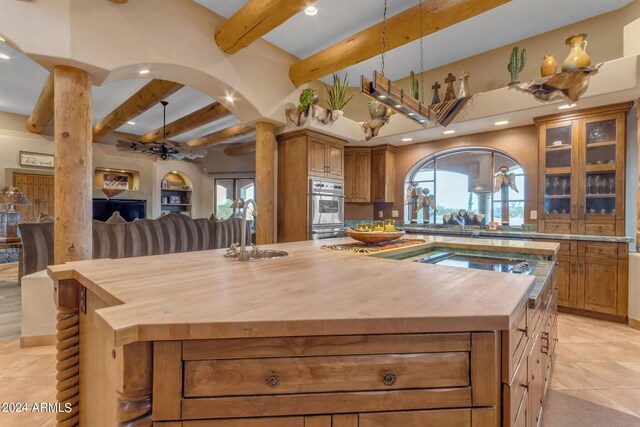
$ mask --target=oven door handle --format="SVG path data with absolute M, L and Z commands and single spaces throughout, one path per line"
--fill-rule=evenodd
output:
M 311 195 L 314 196 L 326 196 L 339 198 L 343 198 L 345 197 L 344 194 L 329 193 L 317 192 L 312 192 Z

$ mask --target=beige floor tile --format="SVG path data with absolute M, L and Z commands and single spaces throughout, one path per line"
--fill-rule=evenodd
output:
M 619 364 L 627 368 L 636 372 L 640 373 L 640 362 L 619 362 Z
M 587 401 L 622 412 L 638 416 L 634 412 L 597 390 L 581 389 L 567 389 L 565 390 L 559 390 L 559 392 Z
M 549 389 L 554 390 L 564 390 L 568 389 L 568 387 L 558 380 L 556 375 L 554 374 L 553 373 L 550 381 L 549 384 Z
M 555 363 L 560 363 L 581 362 L 586 361 L 585 356 L 577 352 L 571 348 L 571 343 L 567 343 L 563 341 L 559 341 L 556 346 L 555 353 Z
M 615 382 L 603 378 L 587 370 L 576 363 L 564 363 L 555 365 L 553 374 L 558 381 L 569 389 L 587 389 L 610 388 L 615 388 L 616 386 Z
M 562 340 L 566 349 L 579 354 L 583 357 L 582 362 L 631 362 L 640 361 L 640 343 L 619 341 L 621 342 L 566 342 Z
M 640 388 L 640 372 L 628 368 L 616 362 L 591 362 L 589 363 L 579 363 L 578 365 L 588 371 L 612 383 L 617 387 L 624 388 Z
M 602 390 L 602 393 L 616 401 L 640 416 L 640 388 L 636 389 L 614 389 Z

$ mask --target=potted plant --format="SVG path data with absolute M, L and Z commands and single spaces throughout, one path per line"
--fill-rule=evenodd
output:
M 325 85 L 328 95 L 328 99 L 327 103 L 330 110 L 337 116 L 343 115 L 343 109 L 348 103 L 352 99 L 353 95 L 347 96 L 347 92 L 349 85 L 349 81 L 346 73 L 342 82 L 337 74 L 333 74 L 333 87 L 330 88 Z

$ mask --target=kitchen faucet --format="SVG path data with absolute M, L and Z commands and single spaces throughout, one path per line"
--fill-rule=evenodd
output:
M 465 228 L 465 220 L 463 216 L 461 221 L 457 215 L 456 217 L 452 217 L 452 219 L 458 223 L 459 226 L 460 224 L 461 230 L 464 230 Z
M 248 199 L 241 204 L 243 208 L 242 217 L 242 224 L 240 248 L 238 250 L 238 243 L 233 243 L 227 252 L 228 255 L 237 257 L 241 261 L 248 261 L 251 257 L 258 258 L 260 253 L 258 246 L 252 245 L 252 251 L 247 251 L 245 246 L 246 240 L 246 233 L 247 209 L 248 205 L 253 205 L 253 216 L 257 216 L 257 205 L 253 199 Z

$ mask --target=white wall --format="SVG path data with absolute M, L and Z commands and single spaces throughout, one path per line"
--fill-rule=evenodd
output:
M 623 32 L 624 41 L 623 46 L 623 52 L 624 56 L 640 55 L 640 18 L 639 18 L 625 26 Z
M 638 153 L 637 110 L 638 106 L 636 102 L 636 106 L 629 113 L 627 117 L 627 153 L 626 176 L 626 200 L 625 215 L 626 219 L 625 230 L 626 235 L 635 239 L 636 233 L 637 207 L 638 193 Z M 636 251 L 637 242 L 630 243 L 630 250 Z
M 117 151 L 115 146 L 104 144 L 94 144 L 93 151 L 93 167 L 133 170 L 140 172 L 140 191 L 127 191 L 117 196 L 118 199 L 142 199 L 147 201 L 147 217 L 154 218 L 161 214 L 160 195 L 161 181 L 166 173 L 176 170 L 185 173 L 193 182 L 192 205 L 192 213 L 194 218 L 209 217 L 213 211 L 213 179 L 204 170 L 201 164 L 183 161 L 153 161 L 149 157 L 139 154 Z M 28 151 L 53 154 L 54 148 L 51 137 L 32 134 L 24 130 L 25 116 L 0 112 L 0 187 L 12 184 L 12 172 L 35 173 L 43 172 L 52 174 L 54 171 L 32 168 L 24 168 L 19 165 L 19 151 Z M 106 198 L 100 189 L 93 188 L 93 198 Z

